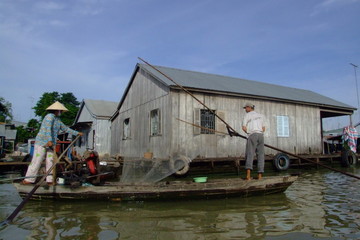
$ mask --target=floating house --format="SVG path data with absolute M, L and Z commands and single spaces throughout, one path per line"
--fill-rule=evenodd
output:
M 255 104 L 255 111 L 264 114 L 267 120 L 267 129 L 265 135 L 265 143 L 275 147 L 296 154 L 323 154 L 324 150 L 322 131 L 323 119 L 327 118 L 347 115 L 351 116 L 356 108 L 312 91 L 288 87 L 231 77 L 159 66 L 153 67 L 146 64 L 137 64 L 129 82 L 114 114 L 111 118 L 111 155 L 119 154 L 128 157 L 142 157 L 145 152 L 152 152 L 154 158 L 170 158 L 176 156 L 184 156 L 190 159 L 199 158 L 215 158 L 244 157 L 246 140 L 228 136 L 225 124 L 189 94 L 182 90 L 179 85 L 185 88 L 241 134 L 246 135 L 241 129 L 241 123 L 245 113 L 243 107 L 247 101 Z M 276 154 L 276 150 L 266 149 L 266 155 Z
M 77 143 L 77 152 L 82 155 L 86 150 L 93 150 L 97 152 L 100 156 L 110 153 L 110 123 L 109 119 L 114 113 L 117 107 L 118 103 L 109 101 L 86 99 L 81 102 L 80 107 L 74 122 L 74 129 L 81 131 L 84 134 L 81 139 Z

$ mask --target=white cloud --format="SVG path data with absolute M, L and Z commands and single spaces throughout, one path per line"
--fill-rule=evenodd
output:
M 62 10 L 65 8 L 63 4 L 59 3 L 59 1 L 55 2 L 56 1 L 40 1 L 35 3 L 34 7 L 36 10 L 40 10 L 42 12 L 50 12 Z
M 239 1 L 233 0 L 223 1 L 209 0 L 189 1 L 141 0 L 137 1 L 125 0 L 117 1 L 111 0 L 13 1 L 0 1 L 0 80 L 2 84 L 0 95 L 6 94 L 14 104 L 16 112 L 21 112 L 21 106 L 30 109 L 29 97 L 35 96 L 36 102 L 44 91 L 72 91 L 77 98 L 104 98 L 104 100 L 118 100 L 138 61 L 137 57 L 141 57 L 153 64 L 238 77 L 312 90 L 334 98 L 354 106 L 351 86 L 339 87 L 339 81 L 346 80 L 346 75 L 353 72 L 348 63 L 360 64 L 358 41 L 360 34 L 359 29 L 348 25 L 358 18 L 359 0 L 325 1 L 315 1 L 280 0 L 272 3 L 266 0 L 252 1 Z M 318 14 L 308 17 L 312 10 Z
M 324 0 L 323 2 L 319 4 L 319 6 L 326 7 L 333 7 L 337 5 L 341 5 L 346 4 L 355 3 L 359 0 Z
M 47 23 L 51 26 L 55 26 L 60 27 L 68 26 L 68 23 L 65 22 L 60 20 L 51 20 Z
M 338 8 L 340 6 L 345 5 L 356 4 L 360 2 L 360 0 L 323 0 L 322 2 L 314 6 L 313 13 L 312 11 L 311 16 L 315 16 L 323 12 Z

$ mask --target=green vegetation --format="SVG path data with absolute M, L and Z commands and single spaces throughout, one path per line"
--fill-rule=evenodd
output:
M 74 121 L 79 108 L 80 102 L 78 102 L 75 96 L 70 92 L 66 93 L 50 92 L 45 92 L 33 108 L 35 114 L 38 119 L 30 119 L 26 127 L 22 126 L 17 126 L 17 137 L 16 142 L 27 142 L 28 139 L 35 137 L 39 130 L 41 123 L 43 119 L 47 113 L 46 108 L 48 107 L 56 101 L 60 102 L 70 111 L 61 114 L 60 118 L 63 123 L 68 126 L 72 125 Z M 13 118 L 12 113 L 12 104 L 4 99 L 3 97 L 0 97 L 0 122 L 10 123 Z
M 9 122 L 13 119 L 12 112 L 12 104 L 4 99 L 3 97 L 0 97 L 0 122 Z
M 40 99 L 33 108 L 35 111 L 35 115 L 41 118 L 41 120 L 44 118 L 47 112 L 46 109 L 48 107 L 56 101 L 58 101 L 64 105 L 69 111 L 62 114 L 60 117 L 61 120 L 64 124 L 69 126 L 72 125 L 78 111 L 80 103 L 77 100 L 73 93 L 67 92 L 69 93 L 62 93 L 60 94 L 57 92 L 46 93 L 48 92 L 44 93 Z

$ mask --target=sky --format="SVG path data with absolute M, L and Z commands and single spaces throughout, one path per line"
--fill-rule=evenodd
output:
M 360 0 L 222 0 L 75 0 L 0 0 L 0 96 L 12 104 L 14 120 L 26 122 L 35 116 L 33 108 L 43 93 L 55 91 L 61 93 L 72 92 L 80 102 L 84 99 L 92 99 L 119 102 L 140 57 L 151 64 L 223 75 L 302 89 L 310 90 L 358 108 L 359 104 L 357 86 L 360 79 L 360 70 L 349 63 L 360 66 Z M 344 118 L 333 118 L 327 120 L 325 128 L 331 129 L 344 126 Z M 354 116 L 354 122 L 360 121 L 359 116 Z M 347 116 L 345 126 L 350 121 Z

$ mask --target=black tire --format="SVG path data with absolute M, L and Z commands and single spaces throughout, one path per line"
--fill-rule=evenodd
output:
M 279 153 L 275 155 L 273 162 L 273 164 L 276 170 L 280 171 L 284 171 L 288 169 L 290 166 L 290 159 L 287 154 L 281 153 Z
M 174 169 L 177 164 L 182 164 L 185 166 L 174 173 L 177 176 L 183 176 L 187 174 L 190 168 L 189 164 L 191 160 L 191 159 L 185 156 L 180 156 L 178 157 L 174 159 L 173 159 Z
M 343 167 L 348 167 L 356 165 L 358 161 L 356 154 L 350 150 L 346 150 L 341 152 L 341 163 Z

